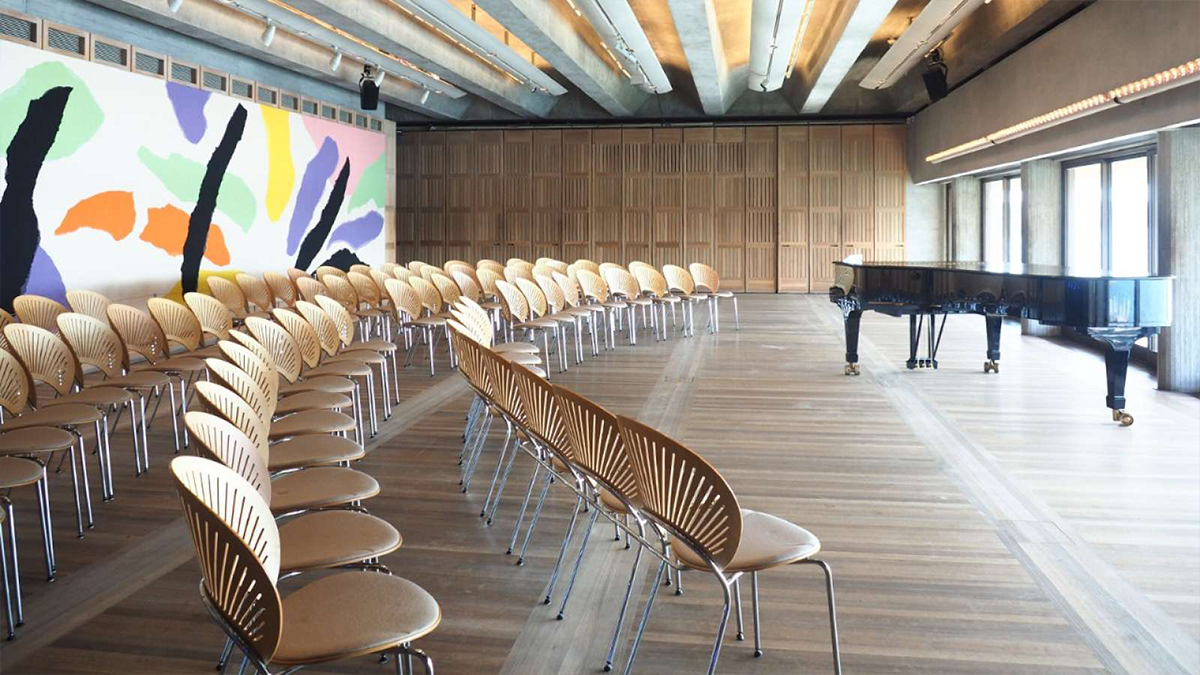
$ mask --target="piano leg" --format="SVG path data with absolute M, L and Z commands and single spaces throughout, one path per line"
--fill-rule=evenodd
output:
M 1002 317 L 996 316 L 985 315 L 987 339 L 987 359 L 984 364 L 984 373 L 994 372 L 998 374 L 999 370 L 1001 325 Z
M 1107 389 L 1106 405 L 1112 410 L 1112 418 L 1123 426 L 1131 426 L 1134 420 L 1132 415 L 1124 411 L 1126 403 L 1125 386 L 1128 364 L 1133 344 L 1137 339 L 1157 332 L 1157 329 L 1135 328 L 1087 329 L 1087 334 L 1106 343 L 1107 347 L 1105 354 Z
M 861 310 L 844 311 L 844 320 L 846 347 L 846 356 L 845 375 L 860 375 L 857 350 L 861 315 Z
M 910 370 L 915 369 L 919 364 L 917 357 L 917 352 L 919 347 L 921 328 L 921 322 L 923 315 L 914 313 L 909 315 L 910 322 L 909 331 L 910 356 L 906 363 L 906 367 Z

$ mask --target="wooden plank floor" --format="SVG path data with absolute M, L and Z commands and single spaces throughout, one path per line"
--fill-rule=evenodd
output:
M 731 482 L 744 506 L 786 517 L 818 534 L 835 575 L 844 664 L 847 673 L 1200 673 L 1200 399 L 1157 391 L 1149 373 L 1131 370 L 1128 393 L 1135 426 L 1118 428 L 1104 409 L 1103 362 L 1099 355 L 1061 341 L 1021 337 L 1015 326 L 1005 326 L 1001 375 L 985 375 L 983 321 L 956 316 L 947 327 L 937 372 L 905 371 L 907 322 L 873 314 L 863 316 L 861 378 L 844 377 L 841 314 L 820 296 L 742 296 L 742 331 L 736 332 L 727 304 L 721 334 L 656 343 L 647 335 L 555 378 L 620 413 L 634 415 L 674 434 L 710 459 Z M 441 601 L 445 619 L 439 630 L 421 642 L 442 673 L 599 673 L 633 558 L 603 525 L 594 529 L 565 620 L 555 621 L 562 584 L 551 607 L 539 604 L 572 508 L 566 494 L 553 489 L 522 568 L 503 552 L 532 467 L 518 462 L 491 529 L 478 516 L 502 430 L 496 436 L 469 496 L 459 492 L 455 462 L 469 395 L 441 359 L 439 377 L 429 378 L 419 361 L 402 375 L 403 405 L 360 466 L 384 486 L 368 507 L 400 528 L 405 545 L 385 560 L 394 572 L 417 581 Z M 117 500 L 96 506 L 96 529 L 75 540 L 68 474 L 52 477 L 60 578 L 45 584 L 31 493 L 14 493 L 28 621 L 14 642 L 0 644 L 0 669 L 5 673 L 212 673 L 221 637 L 197 598 L 198 572 L 166 469 L 171 445 L 160 420 L 151 474 L 133 479 L 126 431 L 114 438 Z M 823 589 L 818 570 L 803 566 L 762 575 L 765 658 L 757 659 L 729 631 L 720 673 L 828 672 L 830 666 Z M 635 669 L 641 673 L 702 673 L 720 610 L 720 592 L 708 577 L 690 572 L 682 596 L 661 592 Z M 368 658 L 310 671 L 369 673 L 394 672 Z M 645 560 L 638 582 L 639 609 L 651 571 Z

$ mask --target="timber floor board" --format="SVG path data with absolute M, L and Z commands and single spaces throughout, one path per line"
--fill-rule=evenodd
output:
M 814 531 L 834 572 L 846 673 L 1200 673 L 1200 399 L 1156 390 L 1151 374 L 1132 368 L 1127 388 L 1134 427 L 1119 429 L 1104 408 L 1103 358 L 1070 342 L 1021 337 L 1015 324 L 1004 326 L 1001 374 L 983 375 L 984 323 L 974 317 L 952 317 L 942 343 L 938 371 L 907 371 L 907 322 L 870 313 L 862 321 L 863 376 L 844 377 L 841 314 L 821 296 L 740 296 L 743 330 L 735 332 L 730 305 L 723 305 L 721 334 L 704 334 L 705 310 L 697 311 L 697 337 L 656 343 L 648 332 L 562 374 L 552 372 L 552 381 L 572 387 L 614 411 L 651 421 L 700 452 L 729 479 L 743 507 L 774 513 Z M 401 377 L 401 397 L 440 396 L 430 412 L 386 423 L 361 468 L 378 478 L 384 491 L 366 506 L 401 530 L 405 544 L 383 562 L 429 590 L 442 604 L 444 623 L 420 643 L 443 673 L 599 673 L 633 558 L 602 522 L 595 526 L 565 620 L 555 621 L 565 579 L 558 584 L 552 607 L 540 604 L 574 500 L 553 486 L 522 567 L 504 553 L 533 466 L 522 457 L 514 466 L 492 527 L 478 518 L 504 427 L 497 423 L 468 495 L 457 486 L 463 417 L 471 398 L 441 354 L 435 379 L 418 355 Z M 14 642 L 0 645 L 0 671 L 7 673 L 209 673 L 223 639 L 197 598 L 198 573 L 165 465 L 171 454 L 169 420 L 160 419 L 152 432 L 152 472 L 133 479 L 126 430 L 113 437 L 116 501 L 96 504 L 96 528 L 76 540 L 68 473 L 51 477 L 60 578 L 46 584 L 31 493 L 14 492 L 27 620 Z M 747 642 L 737 642 L 732 618 L 719 665 L 721 673 L 829 672 L 829 644 L 822 578 L 814 567 L 798 566 L 761 575 L 764 659 L 753 659 L 748 599 L 746 605 Z M 720 591 L 709 577 L 685 573 L 683 595 L 660 591 L 636 665 L 638 673 L 703 673 L 720 609 Z M 307 672 L 394 673 L 373 659 L 359 658 Z M 654 568 L 645 556 L 630 613 L 640 612 Z M 283 582 L 283 593 L 307 581 L 303 576 Z M 629 627 L 616 657 L 623 667 Z

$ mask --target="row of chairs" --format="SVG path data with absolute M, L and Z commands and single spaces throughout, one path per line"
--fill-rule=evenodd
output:
M 459 359 L 459 371 L 476 395 L 468 412 L 460 461 L 464 491 L 479 465 L 494 418 L 501 417 L 508 430 L 498 453 L 482 515 L 492 522 L 514 461 L 523 452 L 536 462 L 509 541 L 508 554 L 514 551 L 523 526 L 526 532 L 517 559 L 522 562 L 552 482 L 567 488 L 575 494 L 574 508 L 542 603 L 550 605 L 583 504 L 590 511 L 557 615 L 562 620 L 593 528 L 601 515 L 613 524 L 617 533 L 638 546 L 603 670 L 612 669 L 643 552 L 658 558 L 657 571 L 626 658 L 625 672 L 630 673 L 660 585 L 670 582 L 670 571 L 675 569 L 677 594 L 683 570 L 710 571 L 723 591 L 724 605 L 707 671 L 715 672 L 731 609 L 736 611 L 738 640 L 744 639 L 741 594 L 741 579 L 750 577 L 755 656 L 763 655 L 759 610 L 759 572 L 791 564 L 814 564 L 824 572 L 835 673 L 841 670 L 832 574 L 829 565 L 817 557 L 821 543 L 811 532 L 775 516 L 742 508 L 728 483 L 716 468 L 681 443 L 631 418 L 613 414 L 595 402 L 564 387 L 553 385 L 538 371 L 489 346 L 485 309 L 465 299 L 452 309 L 451 334 Z M 529 502 L 540 481 L 540 491 L 529 521 L 525 523 Z

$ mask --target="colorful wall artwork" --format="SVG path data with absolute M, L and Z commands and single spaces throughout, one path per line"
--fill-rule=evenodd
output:
M 0 42 L 0 237 L 0 306 L 10 310 L 13 297 L 32 292 L 64 301 L 66 288 L 92 289 L 119 300 L 203 289 L 206 274 L 258 273 L 295 267 L 310 271 L 330 261 L 344 268 L 356 261 L 379 265 L 385 258 L 384 216 L 387 198 L 386 135 L 8 42 Z

